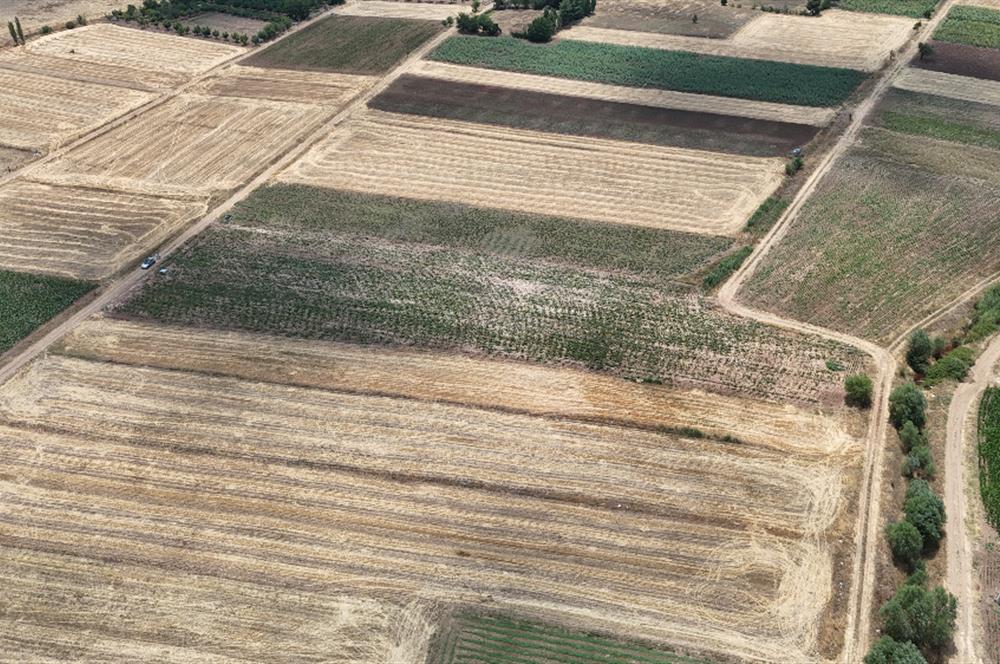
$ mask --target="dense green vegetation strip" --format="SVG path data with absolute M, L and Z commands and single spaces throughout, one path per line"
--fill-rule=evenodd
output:
M 782 199 L 773 196 L 766 199 L 758 208 L 747 222 L 745 230 L 759 236 L 765 234 L 777 221 L 788 206 L 788 202 Z
M 573 631 L 553 626 L 493 616 L 463 616 L 457 620 L 456 633 L 449 634 L 449 643 L 442 653 L 439 664 L 469 664 L 485 662 L 501 664 L 707 664 L 706 661 L 651 648 L 643 645 L 622 642 L 596 635 Z
M 629 86 L 646 87 L 819 107 L 834 106 L 844 102 L 866 75 L 854 70 L 758 60 L 703 55 L 685 52 L 568 40 L 539 45 L 512 38 L 484 38 L 455 36 L 440 45 L 430 54 L 432 59 L 459 64 Z
M 934 34 L 935 40 L 957 43 L 986 48 L 1000 48 L 1000 10 L 995 10 L 982 7 L 966 6 L 956 6 L 950 10 L 946 19 L 939 27 Z
M 430 21 L 333 15 L 281 40 L 253 55 L 242 63 L 251 66 L 299 70 L 324 71 L 358 74 L 381 74 L 390 70 L 410 53 L 443 29 L 439 23 Z
M 1000 149 L 1000 131 L 967 125 L 931 117 L 911 115 L 888 111 L 882 114 L 880 121 L 881 126 L 891 130 L 909 134 L 926 136 L 937 139 L 991 148 Z
M 933 11 L 937 4 L 937 0 L 840 0 L 835 4 L 838 8 L 855 11 L 871 13 L 878 13 L 905 16 L 915 18 L 923 17 L 927 11 Z
M 0 352 L 4 352 L 93 288 L 95 284 L 53 277 L 19 273 L 0 270 Z
M 980 404 L 978 420 L 978 445 L 980 465 L 980 489 L 988 520 L 995 527 L 1000 528 L 1000 388 L 990 387 L 985 392 Z

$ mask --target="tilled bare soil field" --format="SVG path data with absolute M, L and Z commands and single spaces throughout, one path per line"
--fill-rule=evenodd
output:
M 42 183 L 19 180 L 0 187 L 0 267 L 84 279 L 98 279 L 113 273 L 142 246 L 151 245 L 175 231 L 180 225 L 205 212 L 207 200 L 190 197 L 174 199 L 93 189 L 56 186 Z
M 993 81 L 1000 81 L 1000 49 L 984 48 L 955 43 L 931 41 L 934 52 L 932 56 L 921 60 L 916 58 L 912 63 L 915 67 Z
M 430 200 L 442 200 L 490 207 L 720 235 L 734 234 L 783 178 L 781 159 L 742 157 L 700 151 L 558 135 L 372 111 L 316 147 L 279 177 L 284 181 Z
M 572 625 L 596 621 L 624 638 L 643 638 L 743 657 L 815 659 L 817 644 L 816 625 L 830 596 L 835 561 L 826 542 L 850 521 L 841 518 L 845 493 L 854 490 L 856 454 L 799 456 L 768 446 L 394 398 L 248 381 L 242 378 L 50 356 L 0 389 L 0 452 L 7 474 L 1 483 L 0 526 L 4 541 L 48 557 L 64 555 L 225 578 L 236 582 L 332 592 L 351 590 L 494 607 Z M 18 632 L 23 639 L 67 639 L 66 627 L 39 614 Z M 19 595 L 31 593 L 32 574 L 10 579 Z M 108 346 L 88 350 L 82 336 L 74 342 L 80 355 L 108 353 Z M 111 352 L 135 357 L 140 348 L 125 342 Z
M 712 55 L 757 59 L 873 71 L 879 68 L 889 56 L 889 51 L 900 47 L 912 32 L 913 20 L 896 17 L 869 15 L 854 12 L 827 10 L 818 18 L 765 13 L 759 15 L 727 39 L 711 40 L 700 38 L 589 27 L 585 24 L 560 33 L 560 38 L 684 51 Z

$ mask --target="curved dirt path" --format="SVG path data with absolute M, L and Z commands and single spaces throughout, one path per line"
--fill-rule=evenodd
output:
M 958 617 L 955 638 L 956 651 L 954 661 L 965 663 L 978 663 L 984 661 L 976 652 L 973 623 L 976 603 L 972 570 L 972 547 L 967 528 L 965 460 L 970 428 L 969 423 L 974 416 L 979 397 L 995 378 L 997 364 L 1000 360 L 1000 336 L 995 336 L 972 369 L 968 381 L 959 384 L 952 398 L 948 415 L 945 460 L 945 506 L 951 526 L 946 539 L 947 563 L 947 587 L 958 599 Z

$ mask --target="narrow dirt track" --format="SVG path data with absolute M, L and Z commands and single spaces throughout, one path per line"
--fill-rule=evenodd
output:
M 857 548 L 855 557 L 848 617 L 841 660 L 845 662 L 860 662 L 865 654 L 871 634 L 870 620 L 875 580 L 875 555 L 878 545 L 881 481 L 884 444 L 888 426 L 888 397 L 896 367 L 892 351 L 860 338 L 781 317 L 769 312 L 751 309 L 736 301 L 736 296 L 741 287 L 756 270 L 769 250 L 781 241 L 804 204 L 836 162 L 854 142 L 868 115 L 917 53 L 917 43 L 928 40 L 956 0 L 946 0 L 905 49 L 882 73 L 871 92 L 852 112 L 852 121 L 834 146 L 818 164 L 786 210 L 741 268 L 719 291 L 719 303 L 727 311 L 768 324 L 817 335 L 854 346 L 870 354 L 877 365 L 879 377 L 876 381 L 866 443 L 865 463 L 856 536 Z M 908 335 L 908 331 L 891 345 L 897 349 Z M 959 626 L 955 642 L 966 637 Z
M 954 661 L 963 663 L 976 663 L 984 661 L 976 652 L 973 623 L 977 599 L 973 596 L 972 546 L 966 525 L 967 512 L 965 503 L 967 479 L 965 473 L 966 445 L 971 444 L 968 425 L 980 396 L 996 377 L 995 369 L 1000 359 L 1000 336 L 996 336 L 977 361 L 970 374 L 970 380 L 959 384 L 952 398 L 948 414 L 945 461 L 945 503 L 950 525 L 947 539 L 947 587 L 958 599 L 958 622 L 955 639 L 956 651 Z

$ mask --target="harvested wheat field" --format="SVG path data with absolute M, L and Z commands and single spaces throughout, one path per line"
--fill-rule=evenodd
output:
M 157 567 L 168 579 L 177 571 L 328 593 L 357 592 L 491 607 L 573 626 L 598 624 L 613 634 L 741 657 L 806 660 L 818 658 L 817 628 L 832 595 L 835 559 L 827 542 L 851 527 L 842 505 L 856 483 L 856 447 L 852 453 L 798 455 L 781 448 L 430 402 L 252 381 L 198 371 L 157 369 L 51 355 L 0 389 L 0 452 L 9 491 L 0 505 L 0 539 L 26 551 Z M 38 616 L 35 623 L 57 637 L 65 627 Z M 112 352 L 134 357 L 141 351 L 126 340 Z M 79 354 L 107 352 L 76 338 Z
M 314 129 L 335 110 L 318 105 L 184 94 L 152 110 L 127 125 L 121 126 L 74 150 L 41 171 L 40 177 L 57 184 L 107 188 L 151 194 L 162 193 L 175 196 L 204 195 L 236 187 L 270 164 L 275 158 L 293 146 L 298 139 Z
M 820 17 L 807 17 L 765 13 L 759 15 L 727 39 L 709 40 L 701 38 L 589 27 L 585 25 L 577 26 L 560 33 L 560 38 L 672 50 L 680 50 L 703 54 L 776 61 L 871 71 L 878 69 L 888 57 L 890 51 L 902 46 L 912 31 L 913 21 L 905 18 L 872 15 L 827 9 Z
M 205 199 L 189 198 L 173 199 L 83 188 L 65 187 L 22 180 L 18 180 L 0 187 L 0 267 L 82 279 L 98 279 L 109 275 L 138 253 L 173 233 L 181 225 L 206 211 Z
M 433 627 L 421 605 L 401 605 L 320 589 L 280 588 L 259 579 L 240 581 L 226 578 L 223 569 L 182 570 L 135 559 L 128 563 L 11 547 L 0 549 L 0 582 L 4 589 L 4 605 L 0 612 L 0 650 L 23 661 L 121 661 L 128 659 L 173 664 L 266 661 L 281 653 L 284 662 L 328 662 L 338 664 L 424 664 Z
M 477 359 L 460 355 L 301 340 L 230 331 L 210 330 L 101 318 L 87 322 L 61 343 L 59 353 L 88 360 L 226 375 L 250 381 L 265 381 L 353 393 L 385 395 L 609 424 L 625 423 L 646 428 L 680 429 L 693 423 L 709 436 L 739 435 L 740 440 L 808 457 L 854 454 L 861 442 L 851 434 L 849 423 L 799 407 L 707 393 L 699 390 L 678 390 L 618 380 L 593 372 L 537 366 L 525 363 Z M 154 347 L 145 342 L 155 337 Z
M 835 109 L 812 107 L 681 92 L 661 89 L 629 87 L 554 77 L 480 68 L 426 60 L 422 60 L 410 67 L 409 72 L 424 77 L 471 84 L 501 86 L 506 88 L 555 94 L 684 111 L 709 113 L 825 127 L 835 115 Z
M 344 106 L 379 80 L 375 77 L 343 74 L 271 69 L 242 66 L 232 66 L 192 88 L 192 92 L 202 95 L 329 105 Z
M 409 19 L 440 21 L 461 12 L 469 12 L 468 6 L 460 4 L 413 2 L 402 2 L 390 0 L 362 0 L 357 2 L 351 2 L 335 8 L 335 13 L 343 15 L 371 17 Z M 480 11 L 487 11 L 491 3 L 486 2 Z
M 17 148 L 47 151 L 88 132 L 150 100 L 152 96 L 143 92 L 78 81 L 73 81 L 25 72 L 0 69 L 0 88 L 5 92 L 0 98 L 0 144 Z
M 246 52 L 242 47 L 203 40 L 186 39 L 174 35 L 104 24 L 97 24 L 44 36 L 30 41 L 24 49 L 27 56 L 41 56 L 40 66 L 71 73 L 77 67 L 91 75 L 112 79 L 119 78 L 125 83 L 138 84 L 153 88 L 169 88 L 184 82 Z M 32 67 L 32 59 L 28 57 L 22 64 Z
M 592 220 L 721 235 L 736 234 L 750 215 L 782 181 L 782 160 L 775 158 L 738 157 L 700 151 L 576 137 L 371 111 L 316 147 L 279 177 L 283 181 L 429 200 L 439 200 L 534 213 L 565 215 Z M 560 173 L 558 180 L 552 180 L 551 173 Z
M 924 69 L 908 68 L 894 81 L 893 86 L 900 89 L 968 101 L 1000 106 L 1000 81 L 991 81 Z

